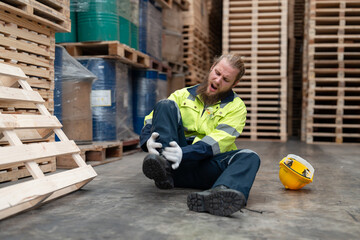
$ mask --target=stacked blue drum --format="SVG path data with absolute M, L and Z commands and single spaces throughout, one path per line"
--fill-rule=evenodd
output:
M 135 70 L 133 73 L 133 119 L 134 129 L 135 133 L 140 134 L 142 129 L 144 125 L 144 120 L 145 116 L 149 114 L 153 109 L 156 103 L 157 97 L 156 89 L 157 91 L 158 72 L 155 70 Z
M 99 78 L 94 82 L 92 86 L 91 99 L 92 113 L 93 127 L 93 141 L 112 141 L 116 140 L 116 70 L 116 62 L 115 60 L 99 58 L 92 58 L 88 59 L 82 59 L 78 61 Z

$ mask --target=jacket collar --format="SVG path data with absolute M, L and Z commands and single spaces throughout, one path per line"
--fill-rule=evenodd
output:
M 220 104 L 225 104 L 233 101 L 235 95 L 233 91 L 230 91 L 228 96 L 222 100 L 221 100 Z M 197 84 L 197 85 L 187 88 L 188 91 L 193 97 L 194 95 L 194 99 L 197 95 L 196 92 L 198 87 L 199 87 L 200 84 Z

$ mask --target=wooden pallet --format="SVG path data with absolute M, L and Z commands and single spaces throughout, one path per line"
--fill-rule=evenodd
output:
M 109 58 L 114 58 L 118 59 L 123 62 L 137 67 L 144 68 L 150 68 L 150 58 L 149 56 L 126 45 L 122 44 L 117 41 L 102 41 L 100 42 L 89 42 L 67 43 L 63 43 L 61 44 L 67 51 L 70 55 L 76 58 L 80 58 L 84 57 L 86 58 L 90 57 Z
M 311 0 L 306 2 L 305 9 L 305 24 L 304 55 L 303 68 L 304 72 L 303 85 L 304 92 L 303 97 L 302 136 L 302 139 L 308 143 L 335 143 L 340 144 L 345 143 L 356 144 L 360 144 L 360 126 L 359 122 L 360 116 L 360 63 L 359 36 L 352 32 L 357 31 L 355 25 L 360 25 L 360 18 L 354 16 L 359 16 L 360 12 L 359 5 L 352 0 L 321 2 Z M 350 16 L 347 12 L 351 12 Z
M 54 30 L 64 32 L 71 32 L 70 7 L 70 1 L 66 0 L 6 0 L 0 2 L 0 9 L 10 13 L 15 16 L 18 16 L 32 21 L 37 22 Z
M 184 53 L 183 58 L 184 63 L 188 66 L 188 73 L 186 76 L 186 85 L 191 86 L 202 82 L 210 68 L 211 63 L 210 54 L 208 46 L 208 35 L 195 26 L 185 25 L 183 27 L 183 49 Z
M 183 11 L 183 25 L 194 26 L 195 26 L 202 31 L 206 31 L 207 33 L 209 26 L 209 16 L 208 14 L 206 1 L 190 0 L 188 0 L 189 4 L 189 8 L 185 11 Z
M 55 57 L 55 32 L 47 27 L 36 22 L 24 19 L 18 16 L 1 9 L 0 12 L 0 37 L 0 59 L 8 64 L 21 68 L 29 78 L 29 82 L 32 87 L 47 89 L 53 89 L 53 84 L 52 82 L 54 78 L 53 62 Z
M 157 2 L 164 8 L 168 8 L 170 9 L 172 8 L 173 0 L 154 0 Z
M 120 142 L 93 142 L 92 144 L 82 145 L 78 145 L 80 151 L 80 155 L 86 162 L 92 166 L 102 165 L 103 164 L 113 162 L 121 159 L 123 155 L 123 143 L 119 141 Z M 57 156 L 57 168 L 65 168 L 67 169 L 77 167 L 73 160 L 72 160 L 71 156 Z
M 171 70 L 172 74 L 185 73 L 188 71 L 188 66 L 182 63 L 178 63 L 165 61 L 164 63 L 164 61 L 162 62 L 171 68 Z
M 287 27 L 287 12 L 288 2 L 284 0 L 278 1 L 271 1 L 249 0 L 239 1 L 223 0 L 223 53 L 234 52 L 240 53 L 245 59 L 246 73 L 238 85 L 233 90 L 244 100 L 248 111 L 247 122 L 241 137 L 248 138 L 252 140 L 264 139 L 286 141 L 287 139 L 287 111 Z
M 173 4 L 174 3 L 178 4 L 183 11 L 185 11 L 189 9 L 189 6 L 190 4 L 188 0 L 173 0 Z
M 12 181 L 16 181 L 21 179 L 30 177 L 32 175 L 31 174 L 28 170 L 24 164 L 15 164 L 13 165 L 9 165 L 1 168 L 0 171 L 0 183 L 1 183 Z M 39 166 L 42 172 L 44 173 L 48 173 L 55 172 L 56 170 L 56 160 L 55 156 L 50 158 L 35 160 L 35 161 Z
M 123 146 L 123 153 L 124 157 L 126 155 L 134 154 L 133 153 L 141 151 L 141 149 L 139 145 L 140 140 L 138 138 L 136 139 L 129 139 L 125 140 L 122 142 Z
M 207 75 L 207 72 L 206 72 L 201 69 L 195 68 L 197 67 L 191 66 L 193 67 L 189 67 L 189 70 L 185 77 L 185 80 L 186 86 L 193 86 L 200 83 L 204 80 Z
M 52 116 L 43 104 L 44 101 L 38 92 L 34 92 L 26 80 L 27 78 L 23 71 L 19 68 L 4 64 L 0 64 L 0 98 L 2 101 L 17 102 L 31 102 L 35 104 L 41 114 L 30 115 L 14 114 L 0 114 L 0 131 L 6 138 L 9 143 L 9 146 L 0 147 L 0 168 L 4 169 L 15 164 L 24 165 L 34 179 L 28 181 L 10 185 L 0 189 L 0 220 L 20 212 L 38 206 L 43 203 L 79 189 L 96 177 L 96 173 L 91 166 L 87 165 L 79 154 L 80 150 L 73 141 L 70 141 L 60 128 L 62 126 L 55 116 Z M 78 167 L 69 171 L 57 173 L 45 176 L 36 160 L 62 155 L 71 154 Z M 51 128 L 61 141 L 57 142 L 48 142 L 24 144 L 19 138 L 14 130 L 28 129 L 31 128 Z M 11 87 L 17 81 L 22 88 Z
M 166 73 L 168 77 L 171 77 L 172 72 L 170 66 L 166 64 L 168 63 L 162 62 L 157 60 L 152 57 L 150 57 L 150 68 L 153 69 L 157 70 L 157 71 L 162 73 Z

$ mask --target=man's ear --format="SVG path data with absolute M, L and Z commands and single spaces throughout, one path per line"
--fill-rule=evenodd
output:
M 233 85 L 232 87 L 235 87 L 236 86 L 239 81 L 240 83 L 240 79 L 238 80 L 236 80 Z

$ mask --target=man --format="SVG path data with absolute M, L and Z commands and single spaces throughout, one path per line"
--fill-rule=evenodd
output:
M 157 187 L 161 189 L 170 189 L 174 187 L 193 188 L 205 190 L 206 191 L 190 193 L 187 199 L 187 204 L 190 210 L 198 212 L 208 212 L 213 215 L 228 216 L 239 210 L 245 206 L 254 180 L 260 164 L 260 159 L 256 153 L 247 149 L 237 150 L 235 140 L 242 132 L 246 119 L 246 108 L 244 103 L 231 89 L 239 82 L 245 71 L 244 62 L 239 54 L 225 54 L 218 58 L 212 66 L 208 75 L 204 82 L 198 85 L 176 91 L 168 98 L 158 102 L 151 113 L 145 117 L 145 123 L 140 138 L 140 143 L 143 150 L 149 152 L 143 162 L 143 173 L 149 178 L 154 180 Z

